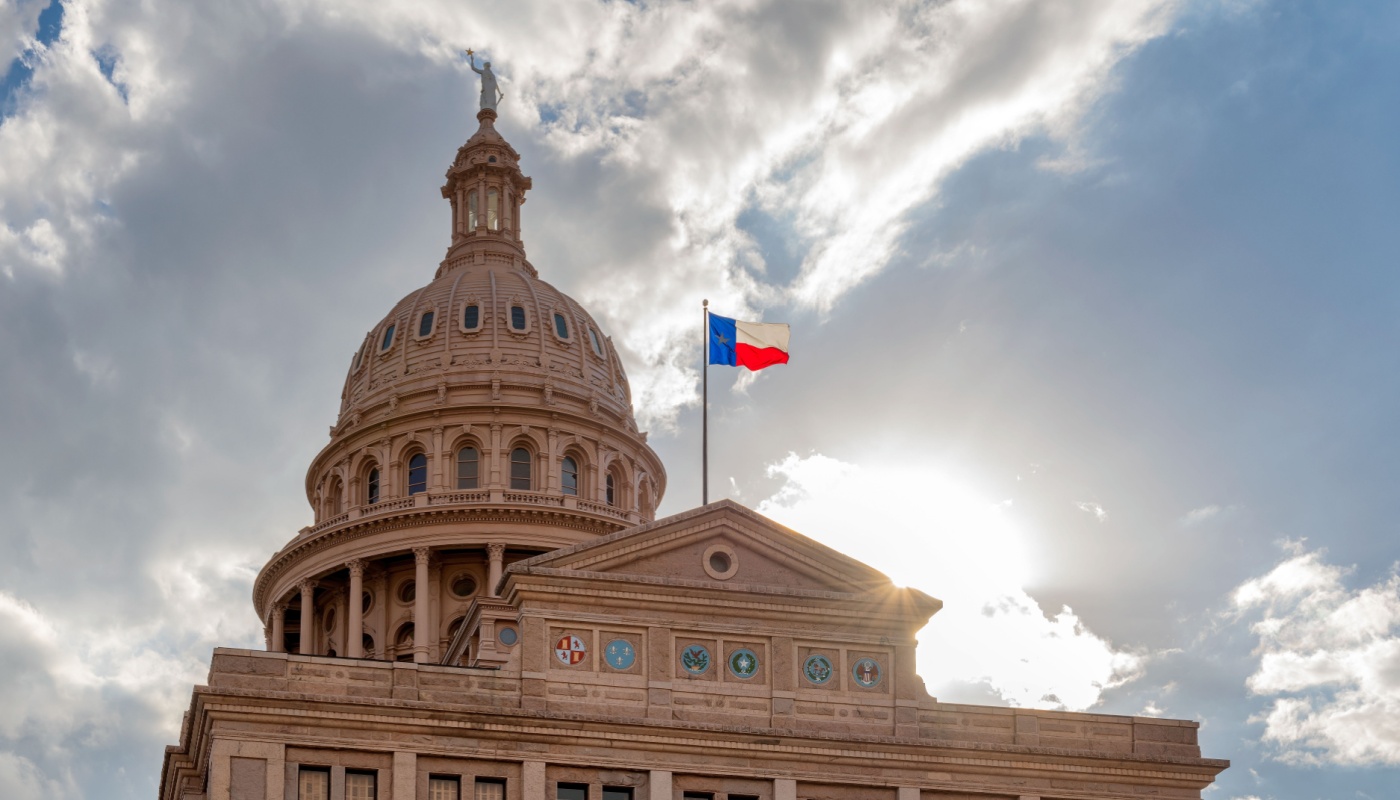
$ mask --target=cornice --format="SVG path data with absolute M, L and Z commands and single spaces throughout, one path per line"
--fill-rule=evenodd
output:
M 527 524 L 571 530 L 598 536 L 606 535 L 626 526 L 624 521 L 607 521 L 584 512 L 558 507 L 529 506 L 525 507 L 493 506 L 470 508 L 446 506 L 412 507 L 401 512 L 348 522 L 342 526 L 333 527 L 302 540 L 295 540 L 280 551 L 263 567 L 255 580 L 252 596 L 254 604 L 260 616 L 265 615 L 268 591 L 271 585 L 295 563 L 366 537 L 399 530 L 448 524 Z M 394 552 L 406 550 L 414 544 L 415 539 L 405 538 L 394 543 Z

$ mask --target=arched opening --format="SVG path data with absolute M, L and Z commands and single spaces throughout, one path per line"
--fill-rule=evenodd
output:
M 480 328 L 480 308 L 478 304 L 473 303 L 465 306 L 463 314 L 463 329 L 470 331 Z
M 527 319 L 524 306 L 520 305 L 512 305 L 510 308 L 510 322 L 512 329 L 519 331 L 524 331 L 527 327 Z
M 500 212 L 499 191 L 495 187 L 488 189 L 487 196 L 487 227 L 494 232 L 500 230 Z
M 478 217 L 478 192 L 474 189 L 468 192 L 468 211 L 467 226 L 470 231 L 475 231 L 479 224 Z
M 560 339 L 569 339 L 569 330 L 567 321 L 563 314 L 557 312 L 553 315 L 555 327 L 555 332 Z
M 512 490 L 523 490 L 527 491 L 532 489 L 532 456 L 529 450 L 523 447 L 518 447 L 511 451 L 510 460 L 510 486 Z
M 427 487 L 428 460 L 426 455 L 420 452 L 415 454 L 409 459 L 408 480 L 407 489 L 409 496 L 425 492 Z
M 605 501 L 607 505 L 617 507 L 617 482 L 613 473 L 611 471 L 607 473 L 605 480 Z
M 474 489 L 479 488 L 479 452 L 474 446 L 464 446 L 458 452 L 457 456 L 456 489 Z
M 573 456 L 565 456 L 561 463 L 561 490 L 563 494 L 575 496 L 579 495 L 579 472 L 578 463 Z

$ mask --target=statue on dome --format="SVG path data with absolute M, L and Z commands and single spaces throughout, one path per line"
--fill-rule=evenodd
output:
M 469 58 L 469 62 L 472 70 L 482 76 L 481 81 L 480 106 L 482 110 L 489 109 L 494 111 L 500 99 L 504 98 L 504 93 L 499 91 L 496 78 L 491 69 L 491 61 L 484 61 L 481 70 L 476 67 L 473 50 L 469 49 L 465 51 Z

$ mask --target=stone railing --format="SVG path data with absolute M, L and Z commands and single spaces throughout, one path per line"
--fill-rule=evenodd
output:
M 347 511 L 325 520 L 306 530 L 305 535 L 313 535 L 328 528 L 344 523 L 350 519 L 350 512 Z
M 504 492 L 504 502 L 511 503 L 560 507 L 564 505 L 564 498 L 529 492 Z
M 625 521 L 627 520 L 627 514 L 616 507 L 580 499 L 577 503 L 577 508 L 587 512 L 610 517 Z
M 490 491 L 465 491 L 434 495 L 430 495 L 428 499 L 428 505 L 472 504 L 487 503 L 490 499 Z

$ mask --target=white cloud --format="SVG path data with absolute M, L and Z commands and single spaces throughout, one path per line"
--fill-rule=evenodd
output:
M 1096 502 L 1084 501 L 1080 501 L 1075 503 L 1076 508 L 1080 510 L 1093 515 L 1098 522 L 1105 522 L 1109 516 L 1107 510 L 1100 504 Z
M 1388 578 L 1370 586 L 1352 589 L 1346 582 L 1353 571 L 1324 562 L 1322 550 L 1304 551 L 1300 543 L 1287 543 L 1293 554 L 1265 575 L 1243 583 L 1233 594 L 1235 614 L 1260 616 L 1250 627 L 1258 639 L 1258 666 L 1246 683 L 1252 693 L 1273 698 L 1271 705 L 1252 720 L 1264 724 L 1263 740 L 1274 747 L 1274 756 L 1283 761 L 1309 764 L 1332 763 L 1352 765 L 1400 764 L 1400 575 L 1393 570 Z
M 776 493 L 757 507 L 759 511 L 885 572 L 898 584 L 918 588 L 944 601 L 945 606 L 920 635 L 919 669 L 935 695 L 963 684 L 982 684 L 1013 706 L 1082 710 L 1096 705 L 1106 690 L 1139 676 L 1145 656 L 1120 648 L 1089 630 L 1068 606 L 1048 616 L 1023 588 L 1031 575 L 1031 566 L 1025 559 L 1026 543 L 1006 503 L 995 503 L 926 464 L 910 465 L 880 459 L 877 466 L 851 464 L 816 454 L 804 458 L 793 455 L 769 467 L 769 474 L 785 481 Z
M 1180 523 L 1185 526 L 1193 526 L 1199 524 L 1220 514 L 1222 510 L 1220 506 L 1216 504 L 1210 504 L 1205 506 L 1194 509 L 1182 516 Z

